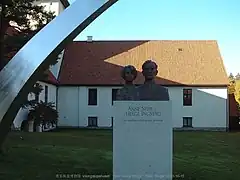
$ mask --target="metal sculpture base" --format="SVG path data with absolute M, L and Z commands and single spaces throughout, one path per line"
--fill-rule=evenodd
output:
M 11 60 L 0 73 L 0 144 L 1 146 L 19 110 L 23 103 L 23 99 L 27 96 L 31 88 L 36 82 L 42 74 L 49 66 L 52 59 L 57 58 L 58 54 L 60 54 L 66 45 L 72 41 L 80 33 L 92 22 L 106 10 L 114 4 L 117 0 L 81 0 L 76 1 L 48 24 L 27 43 Z

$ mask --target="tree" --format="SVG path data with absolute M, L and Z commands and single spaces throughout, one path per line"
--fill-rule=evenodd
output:
M 55 106 L 53 102 L 45 102 L 41 101 L 33 105 L 31 105 L 31 107 L 29 111 L 29 117 L 32 117 L 28 120 L 33 120 L 36 126 L 39 126 L 41 123 L 44 127 L 47 124 L 51 123 L 52 124 L 57 124 L 58 118 L 58 112 L 55 108 Z
M 240 73 L 236 73 L 238 74 L 234 77 L 234 76 L 231 72 L 228 78 L 229 80 L 228 90 L 228 94 L 234 94 L 235 98 L 239 105 L 240 103 Z
M 236 80 L 235 89 L 235 93 L 234 91 L 235 98 L 239 105 L 240 103 L 240 80 Z
M 237 73 L 236 77 L 235 75 L 235 80 L 240 80 L 240 73 Z
M 40 30 L 49 22 L 55 17 L 53 12 L 49 12 L 45 11 L 43 6 L 36 5 L 35 0 L 5 0 L 5 3 L 3 3 L 1 10 L 2 17 L 0 39 L 4 41 L 0 46 L 0 59 L 3 63 L 3 66 L 5 66 L 12 56 L 16 52 L 22 47 Z M 10 35 L 6 33 L 9 27 L 14 29 L 19 33 L 14 33 Z M 51 64 L 52 65 L 57 64 L 57 59 L 54 59 Z M 4 67 L 0 67 L 0 71 L 1 69 Z M 9 5 L 6 5 L 6 1 L 7 3 Z M 36 0 L 39 1 L 41 0 Z
M 4 63 L 1 65 L 0 70 L 3 68 L 16 52 L 22 47 L 38 32 L 48 23 L 54 18 L 53 12 L 49 12 L 45 11 L 43 6 L 36 5 L 36 1 L 37 2 L 41 0 L 1 0 L 0 3 L 1 24 L 0 31 L 0 62 Z M 7 30 L 10 28 L 14 29 L 16 33 L 7 34 Z M 57 64 L 57 58 L 52 60 L 51 65 Z M 3 141 L 5 137 L 0 137 L 0 146 L 2 146 Z M 31 91 L 37 91 L 38 86 L 34 86 Z
M 232 81 L 234 80 L 234 76 L 231 72 L 228 78 L 231 82 Z
M 1 14 L 1 23 L 0 40 L 3 40 L 0 46 L 0 62 L 3 62 L 0 65 L 0 71 L 15 54 L 18 50 L 22 47 L 40 30 L 55 17 L 53 12 L 48 12 L 44 10 L 44 6 L 40 6 L 33 2 L 40 1 L 30 0 L 6 0 L 2 3 Z M 29 91 L 33 92 L 42 91 L 41 86 L 36 85 Z M 51 65 L 56 65 L 58 58 L 52 60 Z M 16 33 L 7 33 L 8 29 L 14 29 Z M 47 77 L 47 74 L 44 72 L 42 77 L 45 78 Z
M 231 72 L 228 78 L 229 80 L 228 90 L 228 94 L 234 94 L 235 92 L 235 85 L 236 87 L 235 83 L 235 79 L 232 73 Z
M 42 85 L 41 85 L 38 83 L 37 82 L 31 90 L 30 89 L 30 94 L 35 95 L 35 97 L 39 97 L 39 96 L 43 89 Z M 29 108 L 34 106 L 38 103 L 38 99 L 29 100 L 27 96 L 25 99 L 25 103 L 24 101 L 22 108 L 26 109 L 30 109 Z

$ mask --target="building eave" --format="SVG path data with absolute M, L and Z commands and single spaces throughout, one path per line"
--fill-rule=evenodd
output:
M 197 88 L 227 88 L 228 85 L 226 84 L 204 84 L 206 85 L 202 84 L 203 85 L 199 84 L 200 85 L 196 84 L 192 84 L 188 85 L 184 84 L 170 84 L 168 85 L 164 85 L 162 86 L 169 87 L 180 87 Z M 123 84 L 58 84 L 59 87 L 64 86 L 74 87 L 75 86 L 80 86 L 97 87 L 116 87 L 123 86 Z M 135 84 L 136 86 L 141 85 L 139 84 Z
M 39 82 L 40 82 L 52 85 L 57 86 L 58 86 L 58 83 L 56 82 L 51 81 L 47 80 L 39 80 Z

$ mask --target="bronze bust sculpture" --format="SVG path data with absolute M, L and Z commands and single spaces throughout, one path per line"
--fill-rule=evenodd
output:
M 137 71 L 135 67 L 131 65 L 125 66 L 122 71 L 121 74 L 122 78 L 126 81 L 124 87 L 117 92 L 116 100 L 141 101 L 169 101 L 169 94 L 168 89 L 160 85 L 155 83 L 155 79 L 157 75 L 158 71 L 158 66 L 155 62 L 151 60 L 148 60 L 143 63 L 142 68 L 142 73 L 145 79 L 145 80 L 144 84 L 138 87 L 136 87 L 133 83 L 137 76 Z
M 125 81 L 125 83 L 124 87 L 119 90 L 118 91 L 116 96 L 116 100 L 127 100 L 131 101 L 132 100 L 136 100 L 136 88 L 133 82 L 136 79 L 137 75 L 137 71 L 135 67 L 131 65 L 127 65 L 129 66 L 126 66 L 122 69 L 121 76 Z
M 168 89 L 160 85 L 155 83 L 155 79 L 158 72 L 158 68 L 157 64 L 153 61 L 152 60 L 148 60 L 144 62 L 142 66 L 142 73 L 145 78 L 145 80 L 144 84 L 140 86 L 136 89 L 137 91 L 137 100 L 142 101 L 169 101 L 169 96 Z

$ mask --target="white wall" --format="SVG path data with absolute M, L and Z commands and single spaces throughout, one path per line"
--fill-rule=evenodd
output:
M 39 98 L 39 100 L 44 101 L 45 99 L 45 86 L 48 86 L 48 102 L 52 102 L 55 103 L 56 106 L 57 101 L 56 103 L 57 99 L 56 93 L 57 91 L 57 87 L 54 85 L 42 82 L 39 82 L 39 85 L 40 83 L 43 87 L 43 90 L 40 95 Z
M 111 114 L 112 102 L 111 97 L 112 99 L 112 93 L 111 88 L 107 87 L 103 87 L 99 88 L 98 93 L 98 105 L 96 106 L 88 106 L 88 88 L 86 87 L 59 87 L 58 90 L 58 109 L 60 117 L 59 118 L 59 126 L 64 126 L 83 127 L 88 125 L 88 117 L 91 116 L 97 116 L 98 118 L 98 125 L 103 127 L 110 126 L 111 126 Z M 95 87 L 90 87 L 93 88 L 97 88 Z
M 58 78 L 58 77 L 60 70 L 63 58 L 64 52 L 63 50 L 59 55 L 58 58 L 58 63 L 53 66 L 50 67 L 50 70 L 57 80 Z
M 192 116 L 193 120 L 193 127 L 200 128 L 226 128 L 227 124 L 227 115 L 226 111 L 227 105 L 227 88 L 193 88 L 193 106 L 183 106 L 183 96 L 182 87 L 170 87 L 169 89 L 170 97 L 173 102 L 173 115 L 174 127 L 182 127 L 183 123 L 182 117 L 187 116 Z M 59 126 L 73 126 L 78 127 L 87 126 L 89 116 L 98 116 L 98 125 L 103 127 L 107 127 L 111 126 L 112 91 L 110 87 L 98 87 L 98 106 L 88 106 L 88 87 L 58 87 L 58 109 L 60 117 Z
M 78 90 L 80 88 L 76 87 L 59 87 L 58 90 L 57 95 L 58 93 L 58 99 L 57 103 L 59 115 L 59 120 L 58 125 L 63 126 L 70 126 L 77 127 L 79 126 L 78 122 L 79 116 L 78 118 L 79 113 L 79 109 L 78 107 L 79 105 Z M 82 111 L 81 112 L 82 114 Z
M 21 125 L 22 121 L 27 119 L 28 111 L 27 109 L 20 108 L 20 111 L 19 109 L 18 113 L 13 122 L 14 127 L 18 129 L 19 127 L 20 129 Z M 28 96 L 28 100 L 32 100 L 36 97 L 32 94 L 29 94 Z
M 57 89 L 56 91 L 56 86 L 49 84 L 41 82 L 37 82 L 43 86 L 43 91 L 41 92 L 39 96 L 39 100 L 44 101 L 45 99 L 45 85 L 48 86 L 48 102 L 54 102 L 56 106 L 56 93 Z M 27 119 L 28 110 L 21 108 L 18 113 L 13 123 L 15 128 L 20 128 L 21 126 L 22 121 Z M 35 99 L 35 95 L 31 94 L 28 95 L 28 100 L 32 100 Z
M 182 127 L 183 122 L 182 117 L 187 116 L 191 116 L 193 119 L 193 127 L 200 128 L 212 128 L 216 127 L 221 128 L 226 128 L 227 124 L 227 88 L 192 88 L 192 106 L 183 106 L 183 102 L 182 87 L 169 87 L 170 98 L 172 99 L 173 117 L 174 127 Z

